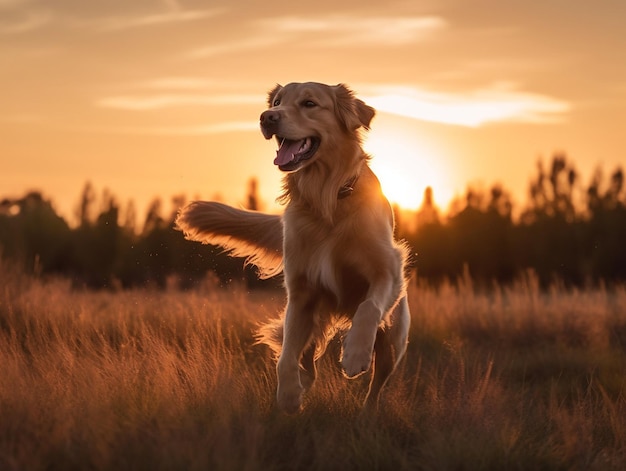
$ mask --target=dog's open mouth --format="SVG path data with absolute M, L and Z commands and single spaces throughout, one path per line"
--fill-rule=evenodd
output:
M 290 172 L 297 170 L 304 162 L 312 157 L 318 149 L 320 142 L 319 138 L 315 137 L 309 137 L 299 140 L 291 140 L 277 136 L 279 147 L 274 163 L 281 171 Z

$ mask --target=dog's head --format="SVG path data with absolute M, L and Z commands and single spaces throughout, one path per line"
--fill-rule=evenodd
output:
M 336 142 L 338 133 L 358 139 L 357 129 L 361 127 L 369 129 L 369 125 L 375 113 L 374 109 L 355 97 L 352 91 L 342 84 L 334 86 L 311 82 L 307 83 L 293 83 L 283 86 L 278 85 L 269 93 L 268 100 L 269 109 L 262 113 L 260 117 L 261 130 L 266 140 L 276 136 L 279 147 L 274 163 L 284 172 L 293 172 L 301 169 L 315 161 L 320 151 Z

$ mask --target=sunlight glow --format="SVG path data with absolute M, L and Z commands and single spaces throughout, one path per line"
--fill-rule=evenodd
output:
M 435 202 L 440 206 L 447 203 L 452 199 L 454 190 L 447 181 L 444 159 L 426 145 L 399 131 L 382 131 L 371 134 L 364 143 L 364 148 L 372 157 L 371 166 L 381 182 L 384 193 L 391 202 L 397 204 L 405 209 L 417 209 L 421 206 L 425 189 L 429 186 L 433 188 Z

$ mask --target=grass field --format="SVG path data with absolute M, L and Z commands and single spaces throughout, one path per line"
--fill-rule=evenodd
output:
M 524 276 L 513 287 L 476 290 L 467 278 L 432 288 L 413 281 L 410 288 L 412 324 L 408 354 L 384 394 L 379 417 L 359 417 L 359 405 L 365 395 L 367 378 L 348 381 L 341 376 L 338 360 L 339 339 L 332 344 L 320 367 L 320 378 L 308 396 L 304 413 L 290 418 L 274 408 L 275 372 L 268 348 L 254 343 L 253 333 L 257 323 L 281 311 L 283 293 L 230 291 L 207 288 L 188 293 L 141 291 L 113 293 L 72 291 L 67 282 L 33 280 L 5 269 L 0 270 L 0 470 L 340 470 L 626 469 L 626 288 L 569 290 L 560 287 L 540 293 L 533 275 Z

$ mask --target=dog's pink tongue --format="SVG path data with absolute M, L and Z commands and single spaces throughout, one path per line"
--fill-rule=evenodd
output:
M 303 140 L 297 141 L 291 141 L 285 140 L 279 148 L 275 159 L 273 164 L 280 166 L 285 165 L 291 162 L 295 158 L 294 155 L 298 153 L 303 144 Z

